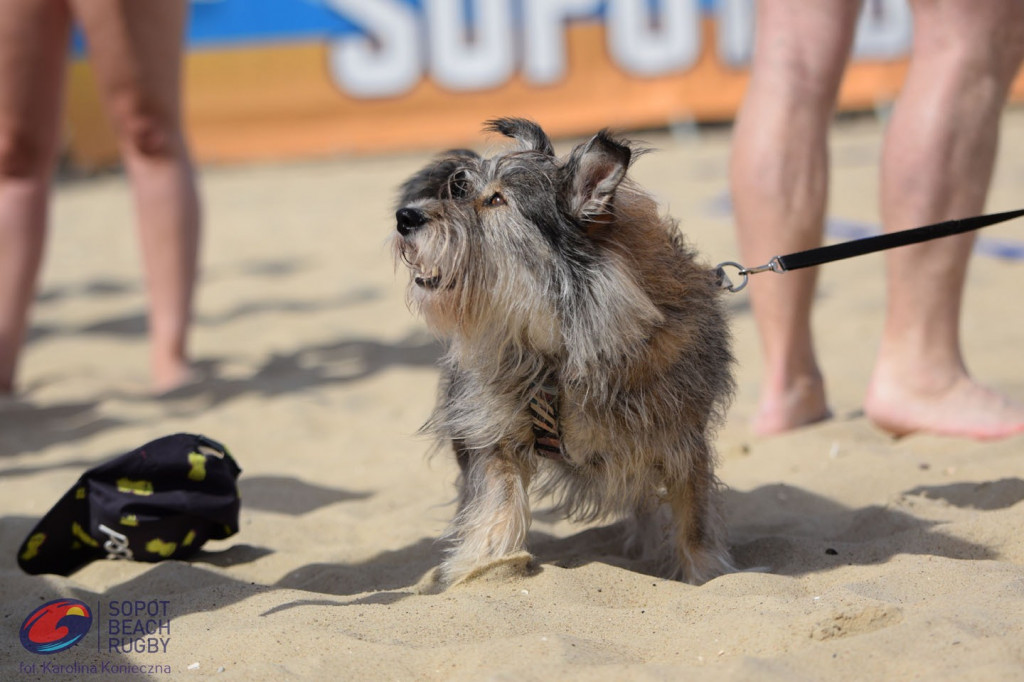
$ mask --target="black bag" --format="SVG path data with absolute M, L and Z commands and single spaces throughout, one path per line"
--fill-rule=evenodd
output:
M 237 532 L 240 501 L 236 483 L 240 469 L 224 445 L 203 436 L 183 433 L 161 438 L 87 471 L 41 520 L 25 540 L 18 552 L 18 564 L 28 574 L 50 573 L 68 575 L 96 558 L 127 559 L 152 562 L 168 559 L 183 559 L 197 552 L 207 539 L 224 539 Z

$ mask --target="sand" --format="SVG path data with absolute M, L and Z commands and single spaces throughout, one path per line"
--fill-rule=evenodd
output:
M 528 542 L 535 558 L 516 557 L 441 595 L 424 588 L 443 551 L 437 541 L 451 515 L 456 466 L 447 455 L 427 458 L 429 444 L 415 434 L 433 404 L 439 347 L 403 303 L 404 275 L 395 273 L 387 247 L 394 188 L 426 158 L 412 155 L 202 169 L 207 226 L 193 347 L 207 381 L 162 400 L 148 397 L 144 305 L 128 192 L 120 174 L 58 182 L 48 256 L 22 370 L 22 396 L 0 404 L 0 679 L 91 677 L 121 670 L 125 679 L 148 678 L 150 665 L 171 675 L 246 680 L 293 679 L 835 679 L 1024 679 L 1024 439 L 986 443 L 922 436 L 894 440 L 872 427 L 859 411 L 882 321 L 882 259 L 873 255 L 822 268 L 815 323 L 836 418 L 786 435 L 760 439 L 749 432 L 761 366 L 745 292 L 729 297 L 738 363 L 738 394 L 718 441 L 733 554 L 741 566 L 767 569 L 725 576 L 698 587 L 652 577 L 618 554 L 617 525 L 581 526 L 559 521 L 540 499 Z M 210 542 L 193 561 L 155 564 L 98 561 L 69 577 L 24 575 L 14 553 L 33 525 L 85 469 L 154 438 L 179 431 L 204 433 L 229 445 L 243 469 L 241 531 L 227 540 Z M 738 257 L 726 196 L 728 130 L 638 134 L 659 150 L 638 162 L 635 177 L 654 191 L 711 263 Z M 965 351 L 978 378 L 1024 400 L 1019 291 L 1024 240 L 1020 221 L 986 230 L 970 273 L 964 324 Z M 835 126 L 831 234 L 842 237 L 877 225 L 877 162 L 882 125 L 863 117 Z M 50 657 L 23 650 L 17 632 L 30 611 L 56 597 L 75 597 L 105 615 L 78 647 Z M 166 651 L 110 652 L 109 606 L 126 600 L 167 601 Z M 1024 206 L 1024 110 L 1009 110 L 989 210 Z

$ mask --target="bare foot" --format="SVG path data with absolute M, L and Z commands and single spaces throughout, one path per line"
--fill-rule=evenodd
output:
M 978 384 L 965 374 L 959 376 L 941 388 L 917 389 L 900 384 L 876 370 L 871 382 L 865 403 L 865 414 L 880 428 L 898 436 L 921 432 L 937 435 L 972 438 L 978 440 L 987 440 L 1003 438 L 1024 432 L 1024 406 L 999 393 Z
M 766 381 L 763 387 L 757 412 L 752 425 L 754 432 L 760 435 L 773 435 L 828 419 L 832 414 L 827 404 L 823 379 L 819 373 L 811 376 L 802 376 L 783 382 Z
M 176 359 L 160 361 L 153 359 L 152 366 L 153 388 L 156 394 L 161 395 L 175 390 L 197 379 L 197 374 L 188 362 L 181 359 Z

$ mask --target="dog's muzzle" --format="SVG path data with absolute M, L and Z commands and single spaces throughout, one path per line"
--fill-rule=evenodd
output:
M 397 210 L 396 215 L 397 231 L 403 238 L 407 238 L 428 222 L 430 218 L 420 209 L 408 207 L 404 207 Z M 428 273 L 424 273 L 417 265 L 409 263 L 416 270 L 413 274 L 413 281 L 422 288 L 433 289 L 439 285 L 441 280 L 439 269 L 435 266 Z

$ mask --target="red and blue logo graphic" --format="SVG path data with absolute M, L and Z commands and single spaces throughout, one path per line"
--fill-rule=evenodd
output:
M 92 611 L 89 606 L 79 600 L 63 598 L 48 602 L 36 609 L 27 616 L 20 629 L 20 640 L 25 649 L 36 654 L 53 654 L 73 646 L 81 640 L 90 629 L 93 619 Z

